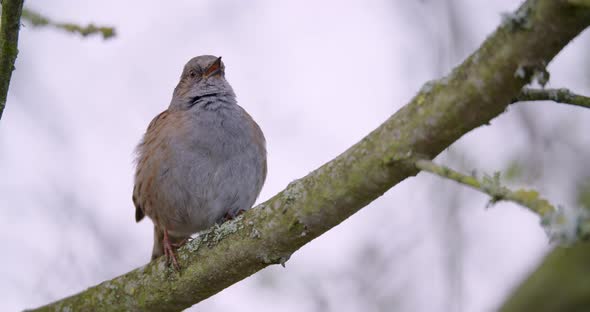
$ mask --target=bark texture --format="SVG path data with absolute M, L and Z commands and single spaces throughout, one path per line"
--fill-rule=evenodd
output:
M 5 0 L 1 2 L 2 4 L 2 11 L 0 25 L 0 118 L 1 118 L 5 107 L 9 86 L 14 65 L 18 52 L 18 39 L 20 24 L 20 20 L 23 4 L 23 0 Z

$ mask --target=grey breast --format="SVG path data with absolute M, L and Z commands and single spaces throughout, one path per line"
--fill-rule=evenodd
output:
M 163 189 L 172 190 L 163 195 L 174 211 L 174 217 L 170 218 L 169 230 L 181 234 L 191 234 L 206 229 L 222 219 L 226 213 L 234 214 L 240 210 L 247 210 L 253 205 L 262 187 L 266 169 L 266 152 L 263 145 L 257 144 L 255 136 L 257 131 L 261 137 L 262 134 L 257 126 L 253 127 L 251 119 L 242 108 L 235 104 L 211 109 L 197 109 L 190 111 L 190 127 L 188 137 L 171 139 L 170 165 L 165 168 L 160 180 Z

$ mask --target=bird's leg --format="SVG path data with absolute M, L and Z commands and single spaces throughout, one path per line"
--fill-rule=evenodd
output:
M 163 245 L 164 253 L 166 257 L 168 265 L 173 264 L 174 268 L 178 271 L 180 271 L 180 267 L 177 260 L 176 256 L 174 252 L 174 247 L 169 238 L 167 229 L 164 229 Z

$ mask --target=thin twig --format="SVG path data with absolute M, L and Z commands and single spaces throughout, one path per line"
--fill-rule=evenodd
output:
M 541 223 L 550 239 L 565 243 L 570 244 L 578 240 L 587 240 L 590 235 L 590 219 L 587 213 L 581 209 L 566 211 L 561 207 L 552 205 L 545 199 L 541 197 L 537 191 L 533 190 L 521 189 L 514 191 L 500 184 L 500 172 L 494 174 L 493 176 L 485 175 L 480 179 L 475 174 L 467 175 L 425 159 L 420 159 L 415 162 L 416 167 L 421 170 L 426 171 L 470 187 L 491 196 L 488 206 L 492 205 L 500 201 L 508 201 L 516 203 L 530 210 L 541 218 Z
M 590 108 L 590 97 L 579 95 L 572 92 L 568 89 L 563 88 L 559 89 L 536 89 L 524 88 L 521 92 L 517 97 L 512 100 L 512 103 L 526 101 L 550 101 L 582 107 Z
M 429 160 L 419 160 L 415 162 L 417 168 L 457 182 L 487 194 L 491 196 L 491 204 L 495 203 L 499 201 L 511 201 L 519 204 L 527 208 L 542 217 L 558 210 L 546 200 L 540 197 L 537 191 L 529 190 L 522 190 L 512 191 L 500 184 L 500 177 L 498 173 L 493 176 L 485 175 L 480 179 L 474 175 L 466 175 L 442 165 L 438 165 Z
M 98 34 L 102 35 L 103 39 L 107 39 L 111 38 L 115 36 L 115 30 L 113 27 L 97 26 L 93 24 L 89 24 L 85 26 L 81 26 L 73 23 L 66 23 L 56 22 L 43 15 L 28 8 L 24 8 L 22 15 L 22 18 L 30 23 L 34 27 L 50 26 L 72 33 L 77 33 L 85 37 L 90 36 L 88 35 Z

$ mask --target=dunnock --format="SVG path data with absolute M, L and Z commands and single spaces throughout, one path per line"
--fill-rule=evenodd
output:
M 185 66 L 168 108 L 153 119 L 137 149 L 137 162 L 133 200 L 136 210 L 135 216 L 137 223 L 147 215 L 154 222 L 154 241 L 152 259 L 165 254 L 168 262 L 179 268 L 174 250 L 194 234 L 250 208 L 254 203 L 260 192 L 266 176 L 266 152 L 264 135 L 258 125 L 244 109 L 237 104 L 235 94 L 225 78 L 224 65 L 220 57 L 204 55 L 191 59 Z

